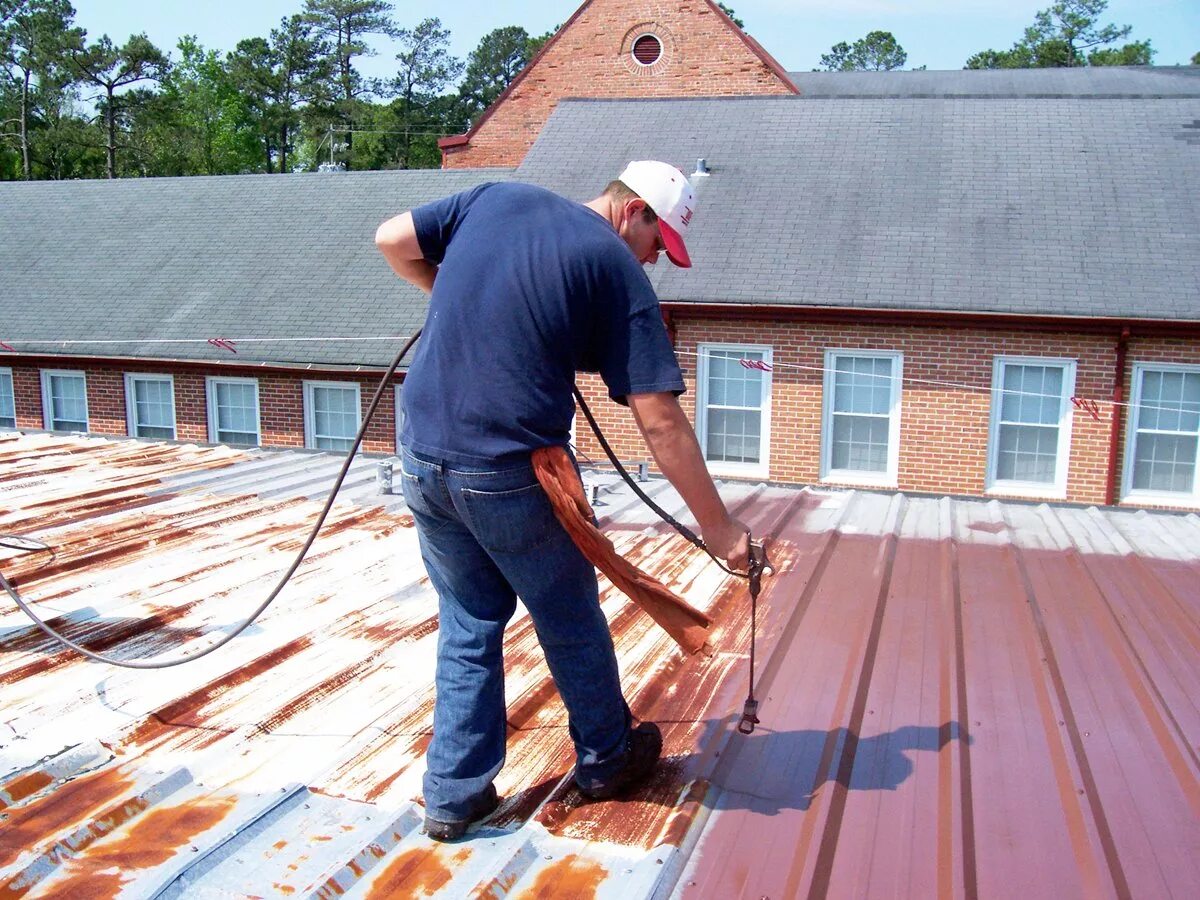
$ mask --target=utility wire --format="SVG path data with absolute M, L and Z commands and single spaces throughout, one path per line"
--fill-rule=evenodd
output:
M 860 372 L 852 370 L 790 363 L 771 363 L 769 371 L 780 369 L 838 375 L 849 375 L 858 378 L 960 389 L 964 391 L 1009 394 L 1034 399 L 1062 400 L 1061 394 L 1039 393 L 938 379 L 923 378 L 906 374 L 899 376 Z M 0 343 L 15 348 L 19 346 L 44 347 L 164 345 L 175 344 L 213 344 L 215 339 L 195 338 L 158 338 L 154 339 L 4 339 Z M 231 344 L 274 343 L 352 343 L 393 342 L 405 339 L 405 335 L 386 335 L 382 336 L 324 336 L 220 338 L 219 341 Z M 1200 412 L 1200 402 L 1181 398 L 1180 405 L 1129 401 L 1118 402 L 1105 398 L 1093 401 L 1110 406 L 1132 409 L 1159 410 L 1189 414 Z M 704 355 L 700 352 L 675 349 L 676 356 L 700 359 Z M 754 369 L 760 360 L 722 357 Z

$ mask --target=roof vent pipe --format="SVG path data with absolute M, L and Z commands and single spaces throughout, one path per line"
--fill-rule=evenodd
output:
M 691 177 L 707 177 L 711 174 L 708 168 L 707 163 L 705 158 L 698 158 L 696 162 L 696 170 Z

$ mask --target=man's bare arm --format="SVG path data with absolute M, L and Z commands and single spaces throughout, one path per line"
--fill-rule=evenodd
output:
M 386 221 L 377 229 L 375 236 L 376 245 L 395 272 L 402 278 L 425 292 L 430 294 L 438 268 L 425 260 L 417 238 L 411 212 L 406 212 Z
M 708 472 L 694 431 L 675 395 L 669 392 L 628 395 L 627 401 L 637 424 L 660 470 L 678 491 L 699 524 L 704 539 L 710 550 L 734 569 L 746 569 L 748 561 L 748 529 L 744 524 L 730 516 Z

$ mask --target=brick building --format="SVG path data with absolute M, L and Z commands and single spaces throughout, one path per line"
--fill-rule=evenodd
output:
M 587 200 L 632 157 L 668 158 L 691 172 L 703 157 L 708 173 L 695 176 L 700 206 L 689 241 L 695 266 L 685 272 L 663 264 L 650 270 L 690 385 L 684 399 L 714 473 L 732 478 L 1173 508 L 1200 507 L 1200 206 L 1196 189 L 1200 81 L 1197 68 L 790 74 L 801 95 L 558 101 L 517 168 L 0 185 L 0 339 L 13 348 L 0 359 L 0 426 L 338 450 L 345 446 L 398 342 L 423 321 L 424 297 L 397 281 L 371 245 L 376 224 L 398 211 L 486 180 L 517 178 Z M 623 458 L 646 456 L 629 417 L 586 375 L 580 380 Z M 654 16 L 599 0 L 584 5 L 525 75 L 527 82 L 601 10 L 628 9 L 625 34 Z M 396 385 L 389 387 L 366 444 L 370 452 L 394 451 Z M 497 124 L 520 101 L 516 85 L 489 113 Z M 660 11 L 664 27 L 677 37 L 686 31 L 670 10 Z M 598 447 L 581 429 L 580 451 L 598 459 Z M 88 239 L 62 243 L 62 222 Z M 708 4 L 683 5 L 680 14 L 702 14 Z M 470 142 L 483 148 L 484 122 Z
M 542 49 L 466 134 L 441 139 L 444 167 L 518 166 L 560 100 L 573 97 L 614 98 L 647 98 L 709 96 L 795 95 L 797 89 L 786 72 L 754 39 L 740 30 L 712 0 L 684 0 L 674 4 L 657 0 L 586 0 L 547 42 Z

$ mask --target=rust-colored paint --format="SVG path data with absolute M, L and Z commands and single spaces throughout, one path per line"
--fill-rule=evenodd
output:
M 571 900 L 584 900 L 595 896 L 600 885 L 608 875 L 607 871 L 596 862 L 582 859 L 577 854 L 572 854 L 540 871 L 534 885 L 520 895 L 523 900 L 551 900 L 551 898 L 571 898 Z
M 15 805 L 53 783 L 54 777 L 41 769 L 16 778 L 11 781 L 0 790 L 0 810 L 6 809 L 10 805 Z
M 383 900 L 398 900 L 431 896 L 443 888 L 452 878 L 452 872 L 440 857 L 436 849 L 414 849 L 404 853 L 388 865 L 375 881 L 367 897 Z
M 273 844 L 273 849 L 278 850 L 282 850 L 289 843 L 285 840 L 279 840 Z
M 301 636 L 205 685 L 158 709 L 154 714 L 159 720 L 167 724 L 182 725 L 206 725 L 206 707 L 228 691 L 257 677 L 295 656 L 312 645 L 312 639 L 308 636 Z
M 225 798 L 217 800 L 208 800 L 172 808 L 151 811 L 129 828 L 126 834 L 110 842 L 102 842 L 90 852 L 67 863 L 68 880 L 54 885 L 55 894 L 65 897 L 84 897 L 117 896 L 121 885 L 132 877 L 134 870 L 150 869 L 163 864 L 180 852 L 186 850 L 197 836 L 211 829 L 224 819 L 236 804 L 236 798 Z M 107 893 L 108 887 L 113 886 L 109 870 L 117 870 L 116 892 Z
M 295 887 L 284 883 L 274 882 L 273 887 L 280 893 L 286 895 L 290 895 L 295 893 Z
M 73 781 L 19 809 L 14 809 L 0 831 L 0 867 L 8 866 L 18 858 L 22 852 L 33 849 L 48 852 L 53 841 L 66 830 L 75 828 L 97 815 L 132 786 L 132 781 L 117 767 L 104 769 Z M 119 824 L 120 810 L 111 815 L 113 822 L 106 821 L 102 834 Z

